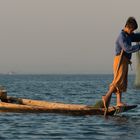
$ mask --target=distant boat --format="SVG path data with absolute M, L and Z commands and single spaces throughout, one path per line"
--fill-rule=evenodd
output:
M 16 73 L 12 71 L 10 71 L 9 73 L 8 71 L 8 75 L 14 75 Z

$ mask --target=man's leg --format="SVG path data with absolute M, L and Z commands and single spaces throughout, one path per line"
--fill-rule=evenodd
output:
M 114 86 L 110 86 L 109 91 L 105 94 L 107 95 L 102 96 L 103 104 L 104 102 L 104 107 L 107 109 L 109 107 L 111 99 L 112 93 L 115 92 L 116 88 Z
M 127 104 L 125 104 L 121 101 L 122 97 L 122 93 L 121 92 L 117 92 L 116 95 L 116 101 L 117 99 L 116 103 L 117 101 L 116 106 L 123 106 Z

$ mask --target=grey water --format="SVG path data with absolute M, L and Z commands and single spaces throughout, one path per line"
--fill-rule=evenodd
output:
M 127 92 L 123 94 L 123 101 L 129 104 L 136 104 L 139 106 L 134 109 L 116 116 L 111 116 L 106 118 L 103 116 L 98 115 L 90 116 L 72 116 L 60 114 L 50 113 L 0 113 L 0 139 L 5 140 L 41 140 L 82 140 L 107 140 L 105 139 L 116 140 L 120 139 L 127 140 L 140 140 L 140 106 L 139 108 L 140 100 L 140 90 L 134 87 L 134 83 L 135 77 L 132 75 L 129 76 L 128 88 Z M 7 90 L 9 96 L 34 99 L 44 100 L 56 102 L 70 103 L 81 104 L 93 105 L 97 101 L 101 99 L 101 96 L 107 92 L 109 84 L 112 80 L 112 75 L 0 75 L 0 85 L 3 85 Z M 113 95 L 111 103 L 113 105 L 115 105 L 116 101 L 115 95 Z

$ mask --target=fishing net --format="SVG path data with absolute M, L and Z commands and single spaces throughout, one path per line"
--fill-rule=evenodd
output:
M 140 51 L 136 52 L 136 68 L 135 81 L 135 86 L 136 88 L 140 88 Z M 140 43 L 136 43 L 139 44 L 140 44 Z

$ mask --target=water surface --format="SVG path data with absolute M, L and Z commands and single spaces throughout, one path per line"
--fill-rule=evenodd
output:
M 58 139 L 63 140 L 92 140 L 104 140 L 108 139 L 115 140 L 119 139 L 128 140 L 139 140 L 140 138 L 139 134 L 140 130 L 140 108 L 139 106 L 135 109 L 117 116 L 105 118 L 102 116 L 71 116 L 59 114 L 47 113 L 40 114 L 38 113 L 0 113 L 0 125 L 1 123 L 0 132 L 0 139 L 7 140 L 11 139 L 14 140 L 44 140 Z M 45 100 L 49 101 L 69 103 L 84 104 L 90 105 L 95 103 L 96 101 L 100 99 L 103 94 L 108 90 L 108 86 L 112 79 L 112 75 L 0 75 L 0 84 L 5 86 L 8 92 L 9 96 L 21 97 L 25 98 Z M 123 94 L 123 101 L 132 104 L 140 104 L 140 90 L 134 88 L 133 84 L 134 82 L 134 76 L 129 76 L 129 82 L 127 94 Z M 111 104 L 115 105 L 116 99 L 114 94 L 112 100 Z

